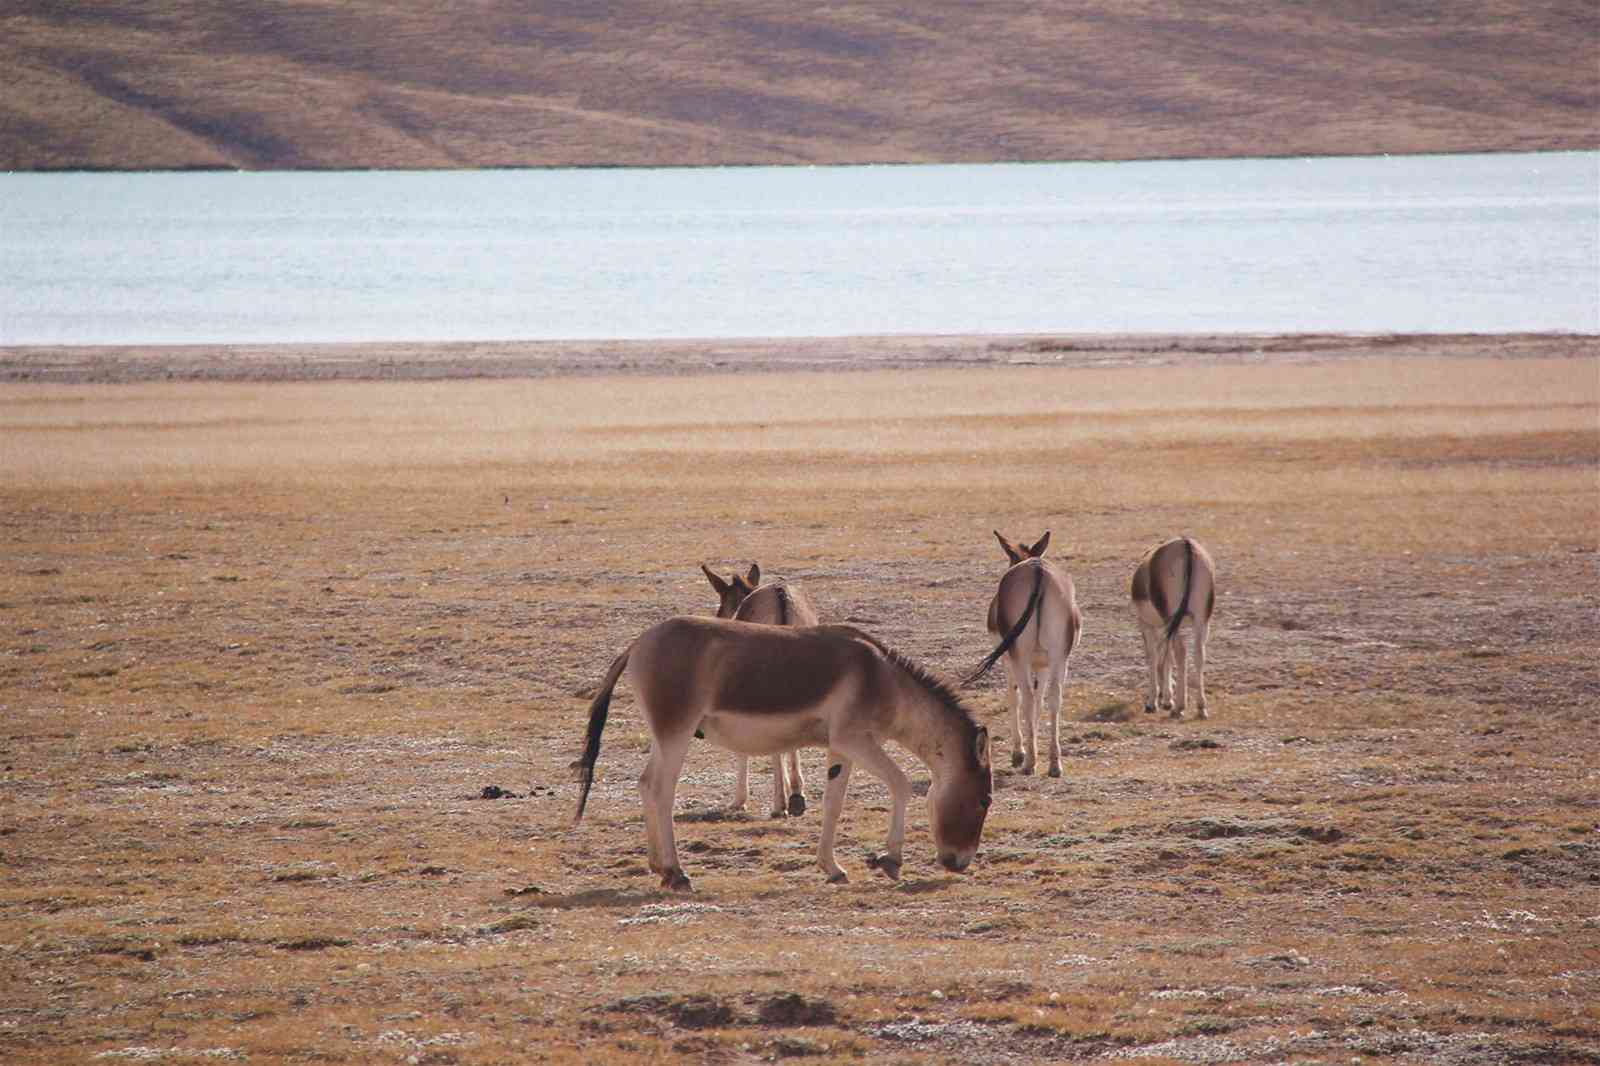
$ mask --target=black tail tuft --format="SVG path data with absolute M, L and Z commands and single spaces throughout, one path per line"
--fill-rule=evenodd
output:
M 1185 616 L 1188 612 L 1194 562 L 1194 544 L 1188 537 L 1183 537 L 1185 555 L 1183 588 L 1177 608 L 1166 624 L 1165 637 L 1168 641 L 1175 637 Z
M 628 660 L 630 649 L 617 658 L 610 667 L 600 689 L 591 704 L 584 752 L 572 767 L 577 771 L 580 790 L 574 824 L 581 821 L 594 778 L 595 767 L 600 749 L 601 736 L 607 720 L 610 703 L 616 683 Z
M 1035 583 L 1029 600 L 1020 618 L 1008 631 L 997 646 L 985 659 L 976 670 L 961 681 L 961 687 L 968 687 L 983 677 L 1004 654 L 1012 647 L 1036 612 L 1040 597 L 1044 567 L 1038 564 L 1035 568 Z

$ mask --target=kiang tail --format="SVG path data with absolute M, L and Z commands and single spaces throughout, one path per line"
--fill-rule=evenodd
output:
M 582 755 L 571 767 L 577 771 L 580 789 L 574 825 L 581 821 L 594 778 L 594 768 L 599 755 L 601 736 L 605 726 L 614 689 L 628 661 L 631 647 L 615 659 L 608 670 L 600 689 L 591 704 L 585 747 Z
M 1194 544 L 1188 537 L 1183 537 L 1185 555 L 1183 588 L 1177 609 L 1167 623 L 1164 637 L 1169 641 L 1175 637 L 1184 617 L 1188 613 L 1194 563 Z
M 1033 589 L 1024 611 L 1016 623 L 1010 628 L 996 647 L 985 659 L 976 670 L 961 681 L 961 687 L 970 686 L 984 676 L 1000 658 L 1010 650 L 1035 614 L 1040 600 L 1044 567 L 1040 565 L 1035 567 L 1035 580 Z
M 778 625 L 789 625 L 790 602 L 787 590 L 783 585 L 776 585 L 775 592 L 778 603 Z

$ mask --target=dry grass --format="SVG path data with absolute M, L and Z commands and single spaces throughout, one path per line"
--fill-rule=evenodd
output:
M 5 554 L 0 593 L 0 1059 L 29 1064 L 135 1059 L 458 1063 L 1048 1060 L 1442 1062 L 1600 1061 L 1600 808 L 1596 789 L 1595 536 L 1600 527 L 1600 359 L 1584 344 L 1569 359 L 1355 359 L 1318 364 L 409 383 L 0 385 Z M 627 697 L 613 715 L 587 820 L 574 831 L 568 775 L 592 686 L 616 649 L 653 619 L 711 608 L 695 564 L 747 562 L 805 581 L 826 619 L 853 619 L 934 666 L 956 671 L 982 654 L 985 599 L 1001 568 L 992 527 L 1027 536 L 1050 527 L 1077 580 L 1088 634 L 1069 686 L 1065 779 L 1002 775 L 975 873 L 944 876 L 914 807 L 902 884 L 870 876 L 859 856 L 882 845 L 886 794 L 859 774 L 840 831 L 851 884 L 827 887 L 815 865 L 817 814 L 776 822 L 756 814 L 719 816 L 733 777 L 726 756 L 693 754 L 680 795 L 680 841 L 698 892 L 685 900 L 653 890 L 634 785 L 647 741 Z M 1210 545 L 1222 576 L 1207 722 L 1147 719 L 1138 709 L 1137 639 L 1123 605 L 1127 572 L 1148 542 L 1182 528 Z M 992 685 L 971 700 L 987 716 L 1001 709 Z M 493 783 L 516 798 L 477 799 Z
M 614 0 L 603 7 L 478 2 L 469 9 L 407 0 L 218 4 L 184 0 L 139 2 L 12 0 L 0 14 L 0 66 L 9 74 L 0 104 L 0 169 L 239 167 L 252 169 L 939 162 L 1594 148 L 1600 145 L 1600 91 L 1592 56 L 1600 25 L 1592 3 L 1487 0 L 1468 9 L 1358 3 L 1216 5 L 1170 0 L 1112 8 L 1100 3 L 976 6 L 956 0 L 925 0 L 915 6 L 763 0 L 675 5 L 669 16 L 647 0 Z

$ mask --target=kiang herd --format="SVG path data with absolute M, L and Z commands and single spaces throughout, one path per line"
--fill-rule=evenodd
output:
M 956 687 L 857 627 L 823 624 L 798 583 L 762 582 L 758 565 L 725 579 L 701 566 L 720 600 L 715 617 L 678 616 L 648 628 L 612 662 L 590 707 L 585 749 L 574 765 L 579 781 L 577 820 L 585 813 L 613 691 L 625 674 L 652 738 L 640 784 L 650 868 L 666 890 L 690 891 L 673 838 L 674 795 L 687 752 L 698 737 L 736 756 L 735 808 L 747 805 L 749 756 L 771 756 L 774 817 L 805 812 L 800 747 L 821 747 L 828 753 L 818 860 L 830 883 L 848 879 L 833 857 L 835 834 L 850 777 L 857 764 L 883 781 L 893 799 L 886 850 L 868 864 L 894 880 L 900 875 L 911 782 L 883 746 L 889 740 L 913 753 L 930 770 L 929 819 L 938 863 L 951 872 L 965 871 L 975 856 L 993 792 L 989 732 L 959 699 Z M 1023 775 L 1035 773 L 1039 714 L 1048 709 L 1049 776 L 1061 776 L 1059 717 L 1069 658 L 1081 635 L 1081 620 L 1072 579 L 1057 561 L 1043 558 L 1051 534 L 1021 547 L 994 533 L 1010 562 L 988 607 L 987 629 L 999 639 L 993 651 L 960 685 L 970 685 L 1002 659 L 1006 667 L 1012 763 Z M 1131 606 L 1142 636 L 1148 669 L 1145 711 L 1163 709 L 1180 718 L 1186 710 L 1188 656 L 1180 631 L 1187 621 L 1193 637 L 1197 716 L 1206 717 L 1204 674 L 1206 638 L 1214 606 L 1214 564 L 1206 549 L 1189 537 L 1176 537 L 1142 556 L 1131 578 Z

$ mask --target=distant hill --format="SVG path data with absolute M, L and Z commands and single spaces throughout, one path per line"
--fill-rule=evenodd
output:
M 1593 1 L 1453 4 L 1403 0 L 1102 0 L 1098 3 L 919 0 L 897 4 L 800 0 L 582 0 L 425 3 L 414 0 L 298 0 L 226 3 L 215 0 L 7 0 L 0 9 L 0 168 L 354 168 L 978 161 L 1600 148 L 1600 5 Z

